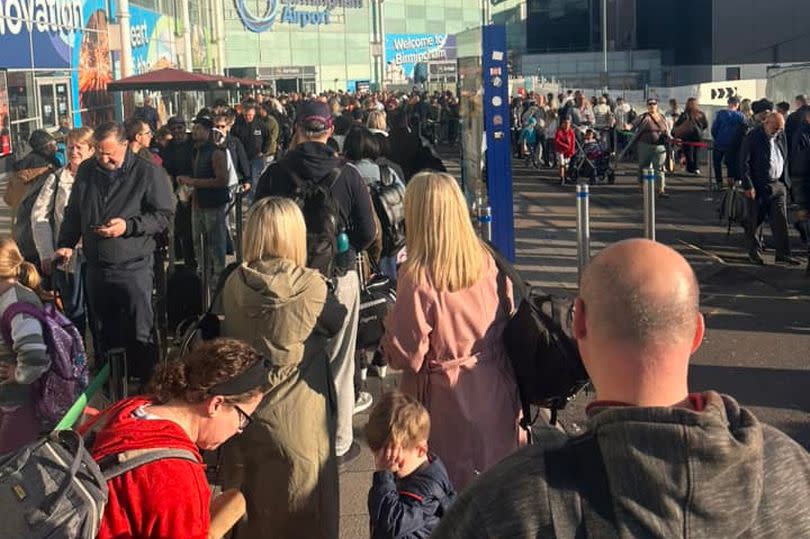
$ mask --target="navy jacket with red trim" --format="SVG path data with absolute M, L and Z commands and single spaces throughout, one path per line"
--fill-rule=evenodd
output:
M 456 497 L 456 492 L 451 484 L 445 468 L 440 459 L 434 455 L 430 455 L 427 463 L 405 478 L 398 479 L 389 471 L 376 471 L 368 497 L 368 504 L 371 521 L 371 539 L 427 539 L 438 525 L 440 520 Z

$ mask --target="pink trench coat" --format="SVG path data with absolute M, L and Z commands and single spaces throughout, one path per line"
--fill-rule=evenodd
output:
M 419 399 L 430 412 L 432 428 L 429 443 L 431 448 L 445 463 L 454 486 L 460 491 L 473 481 L 477 473 L 482 473 L 525 443 L 525 436 L 519 426 L 520 408 L 516 383 L 501 340 L 501 336 L 513 304 L 511 285 L 505 297 L 499 297 L 497 268 L 491 257 L 487 256 L 483 278 L 470 288 L 456 292 L 439 292 L 428 283 L 418 285 L 402 272 L 398 282 L 396 305 L 387 320 L 383 348 L 392 367 L 404 370 L 400 390 Z

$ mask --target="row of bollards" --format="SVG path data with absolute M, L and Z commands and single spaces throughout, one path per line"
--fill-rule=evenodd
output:
M 578 184 L 576 189 L 577 229 L 577 257 L 578 275 L 581 280 L 583 270 L 590 261 L 590 243 L 589 184 Z M 643 188 L 644 238 L 656 241 L 655 199 L 656 195 L 655 182 L 656 176 L 653 168 L 649 167 L 642 173 Z

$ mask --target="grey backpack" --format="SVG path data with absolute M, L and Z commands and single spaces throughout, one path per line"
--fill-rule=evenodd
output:
M 72 430 L 57 431 L 26 446 L 15 453 L 0 457 L 0 519 L 3 523 L 2 537 L 34 539 L 95 539 L 108 497 L 107 481 L 145 464 L 169 458 L 198 461 L 193 452 L 176 449 L 154 449 L 133 451 L 112 455 L 97 464 L 86 448 L 82 436 Z

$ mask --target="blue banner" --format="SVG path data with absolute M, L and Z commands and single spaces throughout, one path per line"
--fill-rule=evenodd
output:
M 434 61 L 456 60 L 456 42 L 455 35 L 443 34 L 385 34 L 385 56 L 386 68 L 385 81 L 394 84 L 405 84 L 413 81 L 416 64 L 424 64 Z

